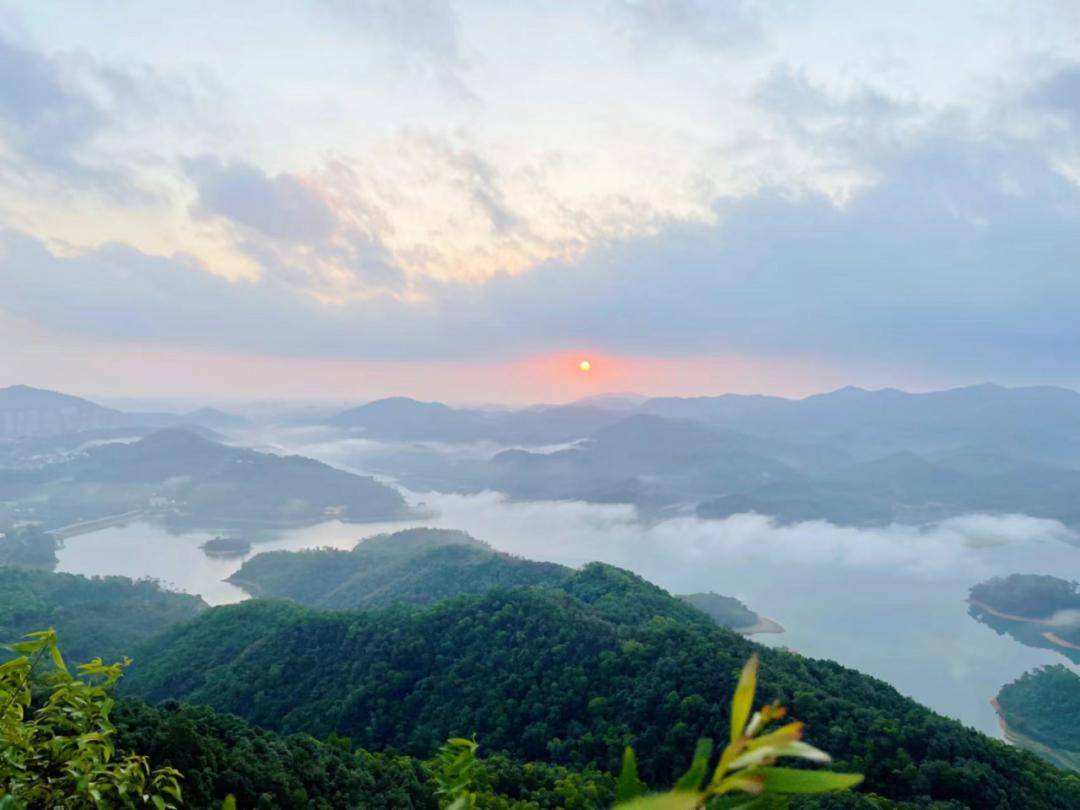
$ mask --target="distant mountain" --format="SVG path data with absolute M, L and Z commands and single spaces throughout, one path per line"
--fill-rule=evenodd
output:
M 360 431 L 373 438 L 399 440 L 470 441 L 491 436 L 495 428 L 494 419 L 481 412 L 457 410 L 440 403 L 419 401 L 404 397 L 393 397 L 372 402 L 343 412 L 327 420 L 331 426 Z
M 404 397 L 394 397 L 376 401 L 341 413 L 327 420 L 327 425 L 361 433 L 368 438 L 397 441 L 470 442 L 485 440 L 495 442 L 539 445 L 565 442 L 583 438 L 599 427 L 616 421 L 620 416 L 590 405 L 539 406 L 515 411 L 455 409 L 440 403 L 422 402 Z
M 190 428 L 199 427 L 215 431 L 228 432 L 249 427 L 251 423 L 245 418 L 213 408 L 203 408 L 185 413 L 153 412 L 130 412 L 126 414 L 128 425 L 157 428 L 178 427 Z
M 573 572 L 563 566 L 526 560 L 499 553 L 464 532 L 422 528 L 381 535 L 362 540 L 351 552 L 328 549 L 294 552 L 264 552 L 248 560 L 228 580 L 257 596 L 283 597 L 314 606 L 333 608 L 357 608 L 399 603 L 428 604 L 452 596 L 481 593 L 495 588 L 559 583 Z
M 67 461 L 24 472 L 10 471 L 0 478 L 0 525 L 21 520 L 38 520 L 51 529 L 121 515 L 145 515 L 178 524 L 220 528 L 295 525 L 333 518 L 356 522 L 402 518 L 411 514 L 398 491 L 371 478 L 348 473 L 305 457 L 272 455 L 221 444 L 184 429 L 166 429 L 133 442 L 104 444 Z
M 127 417 L 121 412 L 101 406 L 84 399 L 52 391 L 18 385 L 0 389 L 0 440 L 10 440 L 54 435 L 76 431 L 117 427 L 126 423 Z
M 219 431 L 237 430 L 249 425 L 247 419 L 212 408 L 202 408 L 185 414 L 125 412 L 102 406 L 85 399 L 53 391 L 18 385 L 0 389 L 0 441 L 24 440 L 120 428 L 153 428 L 187 426 L 199 427 Z
M 548 453 L 532 453 L 518 450 L 501 452 L 492 459 L 488 485 L 522 498 L 552 498 L 635 503 L 648 507 L 701 498 L 719 492 L 744 491 L 776 481 L 800 478 L 790 466 L 748 450 L 753 442 L 729 431 L 717 431 L 689 421 L 666 419 L 649 415 L 635 415 L 623 418 L 594 432 L 586 442 L 569 449 Z
M 659 398 L 646 401 L 639 410 L 663 416 L 688 419 L 769 439 L 835 446 L 864 460 L 904 450 L 920 453 L 954 451 L 968 447 L 991 448 L 1022 457 L 1080 464 L 1080 392 L 1052 387 L 1009 388 L 989 384 L 918 394 L 891 389 L 872 391 L 850 387 L 796 401 L 775 397 L 732 395 L 691 398 Z

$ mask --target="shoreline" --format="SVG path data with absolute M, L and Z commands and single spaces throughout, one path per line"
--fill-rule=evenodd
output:
M 969 597 L 968 603 L 996 617 L 1011 621 L 1053 627 L 1057 626 L 1049 620 L 1010 614 L 1000 611 L 977 599 Z M 1049 642 L 1057 646 L 1068 649 L 1080 650 L 1080 645 L 1074 644 L 1062 638 L 1052 631 L 1048 630 L 1040 634 Z
M 749 626 L 741 628 L 731 628 L 736 632 L 742 635 L 747 636 L 758 634 L 780 634 L 786 632 L 785 628 L 774 620 L 758 615 L 758 621 Z
M 1080 753 L 1057 749 L 1019 732 L 1010 727 L 1006 719 L 996 696 L 989 701 L 995 712 L 1004 738 L 1007 743 L 1035 754 L 1041 758 L 1061 768 L 1075 772 L 1080 771 Z

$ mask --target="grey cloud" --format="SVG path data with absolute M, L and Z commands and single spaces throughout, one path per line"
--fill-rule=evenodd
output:
M 220 216 L 240 225 L 251 228 L 273 238 L 297 241 L 320 241 L 329 237 L 335 229 L 335 215 L 323 198 L 293 175 L 283 173 L 270 177 L 257 167 L 241 162 L 226 163 L 215 157 L 203 156 L 187 162 L 187 171 L 195 182 L 198 196 L 194 211 L 197 216 L 208 217 Z
M 0 120 L 0 128 L 4 138 L 19 156 L 52 171 L 81 175 L 89 173 L 89 169 L 78 161 L 74 151 L 104 125 L 104 114 L 89 96 L 65 77 L 57 64 L 38 53 L 6 38 L 0 33 Z
M 269 176 L 253 165 L 238 161 L 226 162 L 214 156 L 203 156 L 187 161 L 186 168 L 196 187 L 197 195 L 192 214 L 203 218 L 220 218 L 230 225 L 234 242 L 240 250 L 253 258 L 276 280 L 288 283 L 300 292 L 333 295 L 343 285 L 339 275 L 344 271 L 360 286 L 399 290 L 404 287 L 404 275 L 383 243 L 375 226 L 364 223 L 365 219 L 380 219 L 365 209 L 359 222 L 339 215 L 320 192 L 296 175 L 285 173 Z
M 43 54 L 0 30 L 0 140 L 8 149 L 13 159 L 1 168 L 15 175 L 28 176 L 37 171 L 62 181 L 98 191 L 119 200 L 144 203 L 153 197 L 133 180 L 129 167 L 114 159 L 105 160 L 92 154 L 96 142 L 105 134 L 123 129 L 133 119 L 150 120 L 175 106 L 185 110 L 196 106 L 200 93 L 185 83 L 165 78 L 146 67 L 123 69 L 101 63 L 81 53 Z
M 1080 127 L 1080 65 L 1069 65 L 1060 69 L 1038 84 L 1032 94 L 1032 99 L 1036 105 L 1060 114 L 1069 119 L 1074 126 Z
M 966 127 L 950 114 L 905 139 L 883 137 L 859 157 L 870 162 L 878 180 L 839 207 L 821 195 L 774 189 L 716 203 L 716 224 L 671 223 L 654 234 L 601 242 L 573 262 L 552 261 L 520 275 L 499 275 L 480 286 L 422 281 L 413 289 L 427 300 L 409 304 L 387 294 L 337 307 L 319 306 L 288 275 L 296 257 L 274 253 L 260 257 L 269 272 L 260 283 L 229 285 L 188 261 L 148 257 L 115 247 L 57 259 L 36 243 L 10 235 L 0 266 L 0 308 L 53 326 L 118 337 L 188 343 L 194 342 L 290 354 L 377 358 L 492 358 L 586 346 L 615 353 L 681 356 L 727 352 L 876 363 L 1018 381 L 1037 379 L 1076 380 L 1075 346 L 1080 344 L 1080 323 L 1073 312 L 1080 297 L 1079 187 L 1052 169 L 1041 139 L 1020 140 Z M 311 250 L 337 250 L 393 275 L 393 265 L 377 243 L 359 234 L 353 244 L 332 240 Z

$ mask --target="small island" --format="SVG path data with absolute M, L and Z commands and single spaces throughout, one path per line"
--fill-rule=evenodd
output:
M 1080 772 L 1080 676 L 1064 665 L 1043 667 L 1027 673 L 1001 689 L 993 704 L 999 716 L 1003 732 L 1007 740 L 1018 746 L 1029 750 L 1058 766 Z
M 216 537 L 203 543 L 200 547 L 208 557 L 232 557 L 241 556 L 249 552 L 253 546 L 247 539 L 232 537 Z
M 712 592 L 683 595 L 678 598 L 709 616 L 718 624 L 744 635 L 763 633 L 785 633 L 784 628 L 773 620 L 763 617 L 751 610 L 738 599 Z
M 1053 649 L 1077 662 L 1080 649 L 1080 587 L 1078 583 L 1047 575 L 1014 574 L 1007 577 L 997 577 L 972 587 L 969 594 L 970 611 L 972 616 L 1001 633 L 1008 633 L 1025 645 Z

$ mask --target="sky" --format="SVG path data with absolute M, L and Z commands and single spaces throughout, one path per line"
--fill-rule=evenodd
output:
M 161 0 L 0 0 L 0 384 L 23 383 L 90 395 L 184 395 L 209 398 L 363 399 L 396 394 L 463 402 L 563 401 L 603 391 L 690 395 L 738 391 L 800 396 L 849 384 L 919 390 L 980 382 L 1080 386 L 1080 6 L 1069 0 L 873 3 L 832 0 L 585 0 L 563 3 L 426 0 L 300 0 L 166 3 Z

